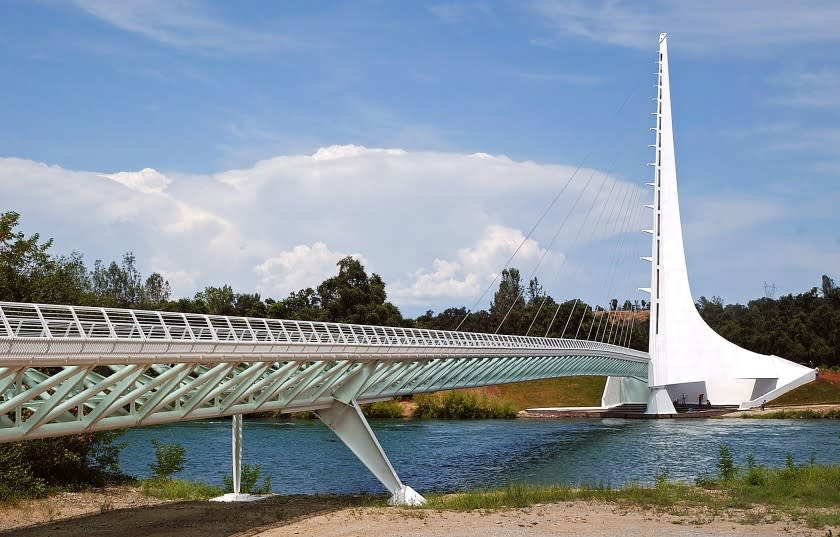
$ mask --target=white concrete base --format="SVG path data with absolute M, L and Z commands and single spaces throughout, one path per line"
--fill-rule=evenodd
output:
M 665 387 L 657 387 L 655 388 L 650 388 L 650 393 L 646 411 L 646 414 L 676 414 L 675 408 L 668 392 Z
M 424 505 L 426 502 L 425 498 L 409 486 L 403 485 L 398 491 L 394 493 L 388 501 L 388 504 L 394 506 L 417 506 Z
M 228 493 L 221 496 L 212 498 L 208 501 L 219 502 L 252 502 L 266 499 L 272 496 L 271 494 L 263 495 L 254 495 L 243 493 Z

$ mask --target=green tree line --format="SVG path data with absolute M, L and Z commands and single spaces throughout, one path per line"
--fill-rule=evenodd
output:
M 360 260 L 348 256 L 337 262 L 338 273 L 314 288 L 299 289 L 280 299 L 264 298 L 258 293 L 235 292 L 230 285 L 208 286 L 190 298 L 172 298 L 169 284 L 157 271 L 143 279 L 131 252 L 107 264 L 97 259 L 90 270 L 79 252 L 59 256 L 52 253 L 53 239 L 43 240 L 38 233 L 28 236 L 18 230 L 20 215 L 14 212 L 0 213 L 0 300 L 149 309 L 184 312 L 384 325 L 510 334 L 616 340 L 618 334 L 634 348 L 646 350 L 648 343 L 648 317 L 642 313 L 627 323 L 634 309 L 644 311 L 648 304 L 613 298 L 605 307 L 593 306 L 579 299 L 558 300 L 545 292 L 537 277 L 525 283 L 516 267 L 502 270 L 499 285 L 487 309 L 471 311 L 464 307 L 451 307 L 437 313 L 430 310 L 415 318 L 405 318 L 394 304 L 387 300 L 386 284 L 378 274 L 368 274 Z M 801 294 L 753 300 L 746 305 L 725 303 L 718 297 L 700 298 L 696 305 L 703 318 L 720 334 L 742 347 L 765 354 L 773 354 L 814 366 L 840 366 L 840 290 L 830 277 L 823 275 L 821 285 Z

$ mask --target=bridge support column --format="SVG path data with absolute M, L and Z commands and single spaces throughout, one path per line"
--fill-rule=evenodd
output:
M 410 487 L 402 483 L 362 413 L 355 399 L 347 403 L 336 400 L 330 408 L 315 410 L 318 416 L 342 441 L 388 490 L 392 495 L 388 503 L 392 505 L 421 505 L 425 503 L 425 499 Z
M 649 389 L 646 381 L 631 377 L 615 377 L 609 376 L 607 379 L 602 397 L 601 406 L 607 408 L 618 406 L 623 404 L 632 403 L 642 404 L 648 402 Z
M 216 498 L 212 498 L 211 501 L 228 502 L 243 502 L 259 500 L 264 497 L 241 493 L 241 477 L 242 455 L 243 433 L 243 418 L 242 414 L 232 415 L 232 474 L 233 492 Z

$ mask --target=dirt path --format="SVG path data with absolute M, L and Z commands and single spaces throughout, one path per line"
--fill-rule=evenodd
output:
M 307 536 L 330 537 L 446 537 L 450 536 L 475 537 L 534 537 L 571 535 L 589 537 L 612 537 L 618 535 L 626 537 L 673 536 L 678 537 L 713 536 L 748 536 L 752 537 L 787 536 L 826 536 L 826 530 L 809 529 L 799 522 L 781 521 L 746 525 L 734 520 L 715 519 L 700 511 L 680 517 L 648 511 L 632 511 L 610 504 L 582 502 L 571 502 L 483 513 L 475 512 L 443 512 L 386 508 L 349 509 L 312 517 L 259 533 L 259 537 L 298 537 Z
M 276 496 L 260 502 L 229 504 L 202 501 L 147 504 L 155 501 L 123 491 L 121 500 L 114 497 L 119 488 L 106 493 L 88 493 L 59 496 L 0 510 L 1 535 L 30 536 L 117 536 L 160 537 L 173 535 L 191 537 L 302 537 L 307 536 L 330 537 L 441 537 L 455 535 L 467 537 L 536 537 L 552 535 L 603 536 L 641 536 L 664 535 L 681 537 L 706 536 L 744 536 L 765 537 L 778 535 L 820 537 L 827 535 L 827 530 L 808 529 L 802 522 L 757 516 L 754 510 L 746 513 L 735 510 L 724 514 L 713 515 L 699 509 L 683 511 L 676 515 L 594 502 L 570 502 L 488 512 L 450 512 L 370 506 L 376 500 L 368 496 Z M 36 526 L 19 527 L 41 516 L 55 519 Z M 119 506 L 124 504 L 130 507 L 110 509 L 109 505 Z M 21 516 L 22 511 L 29 511 L 29 519 Z M 119 503 L 107 504 L 106 499 Z
M 203 501 L 152 503 L 161 501 L 135 496 L 125 490 L 125 501 L 116 499 L 105 493 L 86 493 L 69 496 L 60 495 L 42 500 L 22 503 L 15 507 L 4 507 L 0 512 L 0 535 L 11 535 L 25 537 L 45 536 L 56 537 L 102 537 L 106 536 L 159 537 L 176 535 L 180 537 L 218 537 L 234 535 L 254 535 L 264 528 L 352 506 L 371 505 L 371 496 L 276 496 L 262 501 L 249 503 L 219 503 Z M 138 507 L 131 508 L 132 497 Z M 110 498 L 116 503 L 108 504 Z

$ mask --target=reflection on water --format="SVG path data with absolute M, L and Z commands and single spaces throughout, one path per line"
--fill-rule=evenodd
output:
M 760 465 L 783 466 L 786 453 L 792 453 L 797 462 L 805 462 L 812 456 L 820 463 L 840 463 L 840 425 L 835 421 L 718 419 L 666 420 L 581 419 L 577 420 L 497 420 L 475 421 L 411 420 L 373 420 L 371 425 L 402 480 L 419 491 L 446 491 L 482 487 L 497 487 L 509 482 L 549 483 L 602 483 L 617 486 L 633 481 L 650 482 L 665 469 L 672 479 L 690 481 L 703 472 L 713 473 L 719 445 L 728 444 L 738 464 L 750 453 Z M 316 420 L 281 421 L 245 420 L 244 462 L 261 466 L 263 472 L 271 475 L 275 493 L 383 492 L 381 485 L 325 426 Z M 129 445 L 122 451 L 120 463 L 124 472 L 138 476 L 147 476 L 154 456 L 150 440 L 177 441 L 186 447 L 187 465 L 179 477 L 221 485 L 223 475 L 230 474 L 230 421 L 212 420 L 128 430 L 123 438 Z

